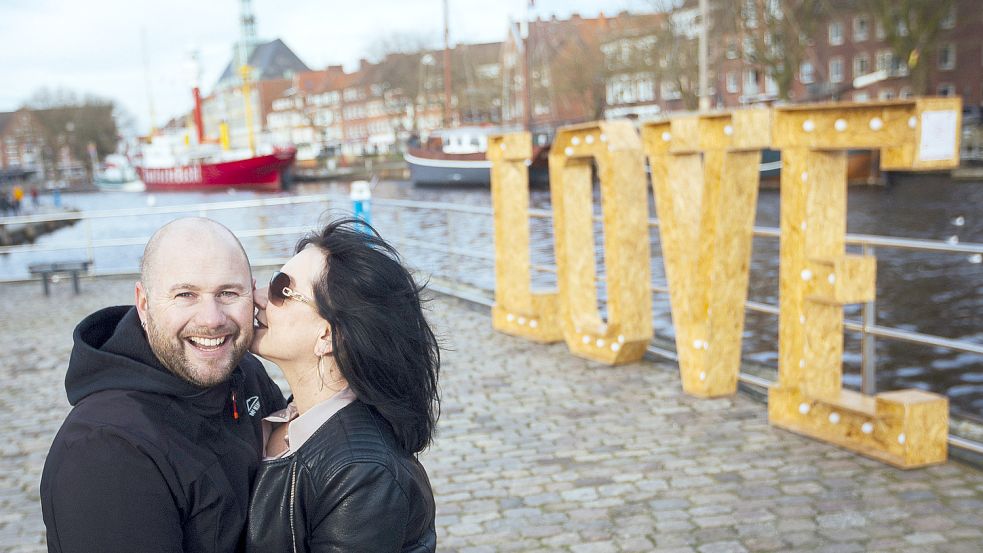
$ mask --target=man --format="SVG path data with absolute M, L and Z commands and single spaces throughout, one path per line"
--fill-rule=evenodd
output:
M 136 289 L 136 306 L 111 307 L 97 312 L 81 322 L 74 332 L 75 343 L 65 380 L 72 409 L 53 442 L 41 478 L 41 499 L 49 552 L 231 552 L 240 549 L 251 483 L 260 463 L 263 441 L 261 421 L 265 416 L 285 407 L 284 397 L 255 357 L 245 354 L 253 336 L 253 282 L 247 256 L 230 230 L 206 218 L 186 218 L 170 222 L 155 233 L 146 246 Z

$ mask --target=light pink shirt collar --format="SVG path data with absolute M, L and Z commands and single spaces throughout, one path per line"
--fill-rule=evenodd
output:
M 264 451 L 275 424 L 287 423 L 288 427 L 286 436 L 287 448 L 284 452 L 275 457 L 268 457 L 264 455 L 264 459 L 279 459 L 290 455 L 297 451 L 321 426 L 340 410 L 354 401 L 356 397 L 350 387 L 346 387 L 326 400 L 315 405 L 301 416 L 297 409 L 295 403 L 291 402 L 286 408 L 271 414 L 263 419 Z

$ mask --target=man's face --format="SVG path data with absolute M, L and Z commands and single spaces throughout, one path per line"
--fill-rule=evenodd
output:
M 247 262 L 239 250 L 203 240 L 169 255 L 166 251 L 159 252 L 161 262 L 156 263 L 150 282 L 137 283 L 137 306 L 145 323 L 150 346 L 162 363 L 176 375 L 198 386 L 207 387 L 226 381 L 246 351 L 253 338 L 253 312 L 252 283 Z

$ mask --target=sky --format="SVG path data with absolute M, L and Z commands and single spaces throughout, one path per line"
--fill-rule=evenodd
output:
M 131 117 L 140 133 L 149 130 L 151 106 L 157 123 L 190 110 L 192 71 L 189 67 L 191 52 L 198 51 L 202 92 L 209 93 L 232 55 L 232 48 L 239 35 L 239 0 L 0 0 L 0 112 L 17 110 L 41 89 L 69 89 L 80 96 L 94 95 L 115 101 Z M 343 63 L 348 71 L 356 69 L 360 58 L 368 56 L 382 39 L 396 35 L 429 37 L 436 46 L 443 44 L 443 0 L 252 0 L 259 40 L 282 39 L 312 70 Z M 451 44 L 503 41 L 510 17 L 518 19 L 526 12 L 526 0 L 449 0 Z M 654 0 L 537 0 L 529 10 L 530 17 L 567 17 L 573 12 L 592 18 L 602 11 L 610 16 L 624 10 L 651 11 Z

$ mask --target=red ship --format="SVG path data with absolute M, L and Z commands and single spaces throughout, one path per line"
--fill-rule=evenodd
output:
M 251 105 L 245 107 L 246 125 L 249 130 L 249 150 L 230 151 L 227 126 L 220 130 L 224 138 L 207 140 L 204 130 L 200 90 L 196 85 L 193 89 L 194 107 L 193 116 L 196 139 L 176 133 L 155 135 L 141 150 L 136 169 L 147 191 L 219 190 L 229 188 L 235 188 L 270 191 L 281 191 L 289 181 L 289 173 L 298 152 L 294 146 L 275 147 L 257 155 L 252 130 Z M 242 98 L 247 99 L 253 97 L 250 93 L 249 68 L 242 66 Z
M 283 188 L 285 177 L 294 162 L 296 151 L 295 147 L 276 148 L 271 154 L 228 161 L 197 160 L 191 163 L 165 167 L 137 167 L 139 176 L 146 186 L 147 191 L 215 190 L 229 188 L 236 188 L 267 191 L 279 191 Z

